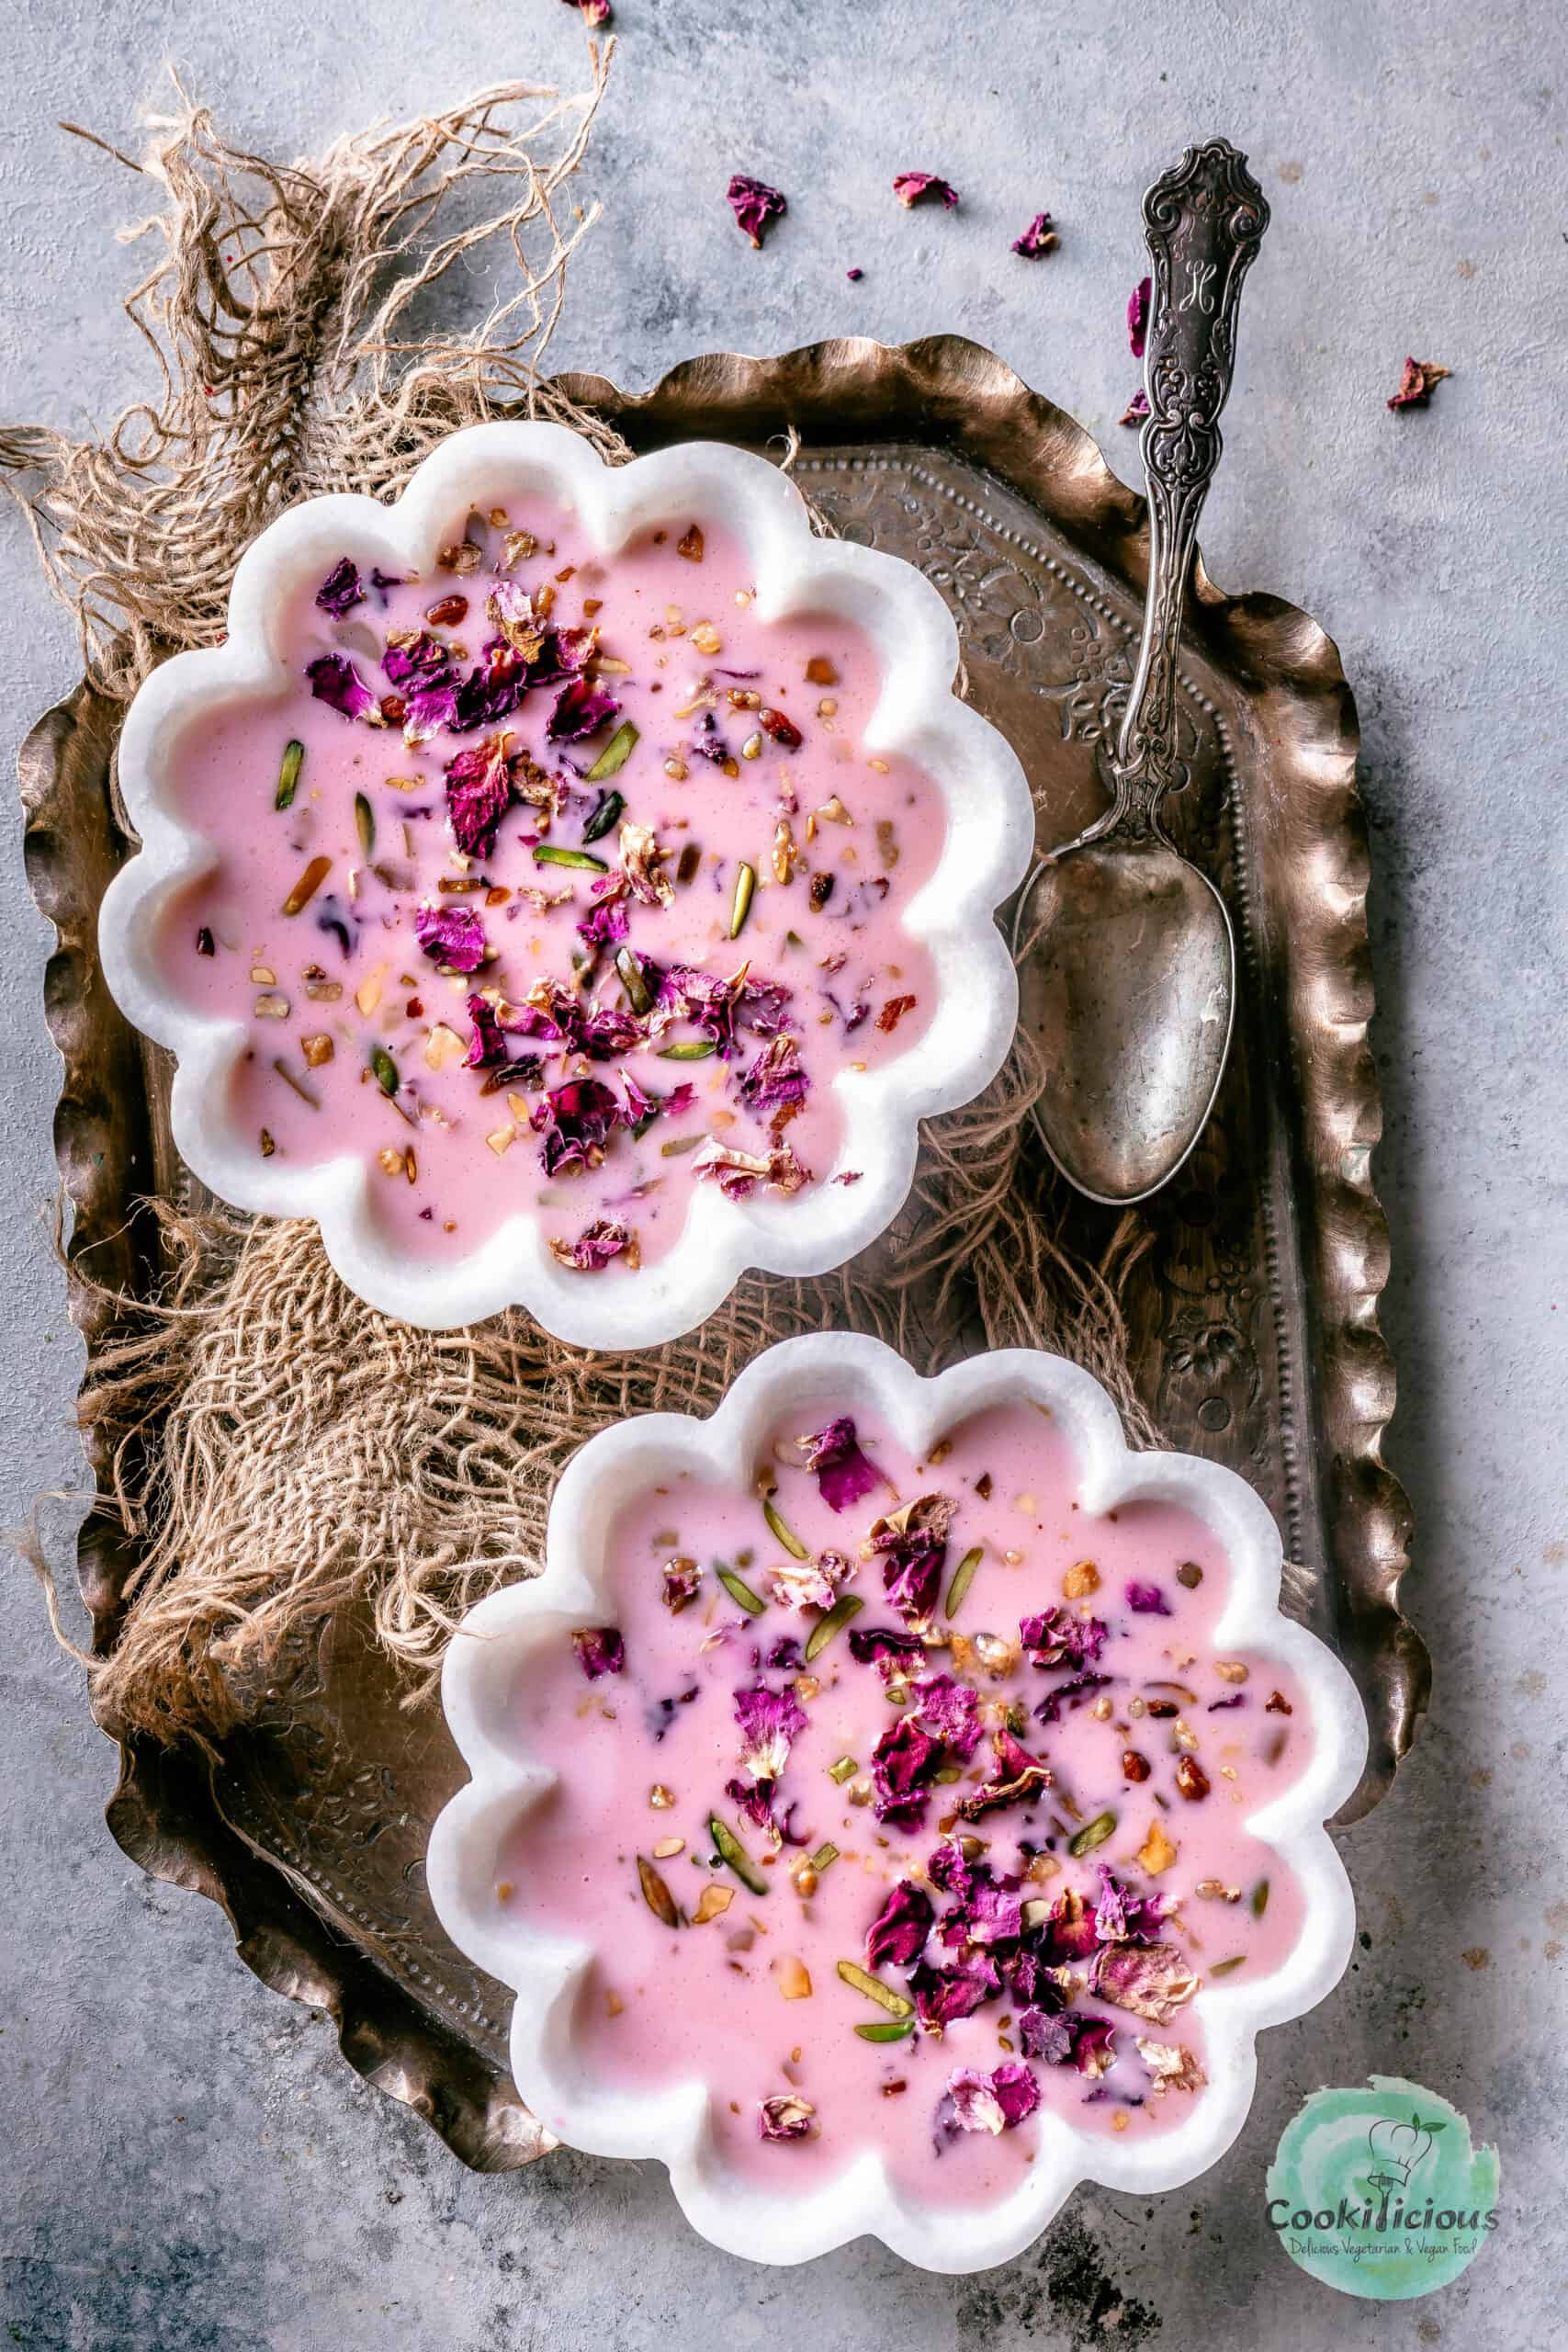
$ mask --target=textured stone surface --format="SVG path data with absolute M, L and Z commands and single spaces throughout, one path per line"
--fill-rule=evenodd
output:
M 1353 1974 L 1314 2017 L 1265 2037 L 1254 2120 L 1225 2163 L 1161 2204 L 1083 2195 L 1035 2254 L 974 2282 L 928 2280 L 864 2245 L 787 2278 L 718 2258 L 689 2235 L 655 2173 L 563 2156 L 507 2179 L 480 2181 L 338 2063 L 328 2027 L 262 1991 L 235 1961 L 219 1913 L 130 1869 L 101 1826 L 112 1764 L 24 1579 L 5 1586 L 0 2101 L 8 2157 L 0 2188 L 1 2318 L 31 2352 L 321 2352 L 406 2341 L 450 2347 L 780 2342 L 840 2346 L 1203 2345 L 1207 2351 L 1547 2344 L 1562 2264 L 1562 1628 L 1565 1069 L 1558 582 L 1564 527 L 1557 321 L 1563 268 L 1563 17 L 1544 0 L 1304 0 L 1292 10 L 1172 0 L 1139 11 L 880 0 L 834 9 L 797 0 L 623 0 L 620 67 L 586 180 L 607 211 L 581 263 L 557 356 L 639 382 L 702 347 L 777 348 L 827 332 L 973 334 L 1135 464 L 1115 421 L 1133 385 L 1120 313 L 1139 265 L 1138 194 L 1192 135 L 1219 128 L 1251 152 L 1276 213 L 1247 300 L 1228 456 L 1204 537 L 1214 574 L 1300 602 L 1337 636 L 1361 703 L 1377 882 L 1373 923 L 1389 1128 L 1380 1164 L 1396 1253 L 1387 1308 L 1404 1396 L 1391 1445 L 1422 1528 L 1408 1598 L 1438 1659 L 1435 1717 L 1391 1800 L 1344 1841 L 1365 1928 Z M 146 377 L 115 307 L 138 262 L 109 232 L 149 208 L 121 168 L 52 128 L 65 115 L 130 146 L 171 53 L 233 132 L 277 153 L 513 72 L 573 78 L 580 32 L 556 0 L 472 0 L 462 9 L 164 0 L 17 0 L 0 171 L 0 355 L 11 415 L 105 417 Z M 1462 2284 L 1413 2308 L 1351 2303 L 1296 2273 L 1262 2225 L 1262 2166 L 1303 2092 L 1371 2070 L 1406 2073 L 1449 2094 L 1503 2151 L 1504 2231 Z M 49 1245 L 55 1059 L 38 1012 L 47 933 L 27 899 L 16 831 L 0 837 L 5 1197 L 0 1262 L 8 1328 L 0 1521 L 78 1474 L 67 1418 L 79 1364 Z M 71 632 L 36 594 L 24 534 L 10 517 L 0 677 L 7 740 L 75 676 Z M 733 167 L 777 181 L 795 207 L 764 254 L 751 253 L 721 204 Z M 1392 417 L 1382 404 L 1407 349 L 1454 368 L 1429 413 Z M 916 165 L 953 177 L 965 200 L 953 218 L 900 211 L 887 184 Z M 1031 266 L 1006 248 L 1042 204 L 1061 222 L 1061 251 Z

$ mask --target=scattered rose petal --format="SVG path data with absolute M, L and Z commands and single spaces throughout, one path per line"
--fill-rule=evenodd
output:
M 316 592 L 315 605 L 340 619 L 355 606 L 365 600 L 366 592 L 357 568 L 349 557 L 344 556 L 329 573 Z
M 1148 1942 L 1171 1907 L 1169 1898 L 1159 1893 L 1137 1895 L 1118 1881 L 1111 1868 L 1103 1863 L 1098 1866 L 1101 1892 L 1093 1914 L 1097 1937 L 1101 1941 Z
M 1020 1636 L 1023 1650 L 1032 1665 L 1046 1669 L 1066 1664 L 1078 1668 L 1098 1659 L 1109 1628 L 1098 1618 L 1080 1618 L 1057 1604 L 1021 1621 Z
M 1134 356 L 1141 357 L 1145 356 L 1152 290 L 1152 279 L 1146 276 L 1135 287 L 1127 305 L 1127 322 L 1130 347 Z
M 1049 1691 L 1033 1712 L 1035 1719 L 1043 1724 L 1049 1725 L 1060 1721 L 1064 1709 L 1072 1713 L 1091 1691 L 1110 1683 L 1114 1679 L 1109 1675 L 1089 1669 L 1070 1678 Z
M 813 2103 L 795 2093 L 770 2096 L 759 2103 L 759 2137 L 767 2142 L 787 2142 L 815 2135 L 816 2109 Z
M 786 1194 L 792 1194 L 810 1181 L 809 1171 L 798 1161 L 787 1143 L 777 1147 L 765 1157 L 746 1153 L 711 1138 L 690 1162 L 695 1176 L 715 1178 L 728 1199 L 747 1199 L 759 1181 Z
M 1042 211 L 1036 215 L 1020 237 L 1013 241 L 1011 250 L 1021 256 L 1033 258 L 1045 254 L 1057 246 L 1059 241 L 1048 212 Z
M 486 857 L 493 852 L 496 828 L 513 796 L 507 752 L 508 736 L 501 732 L 457 754 L 445 769 L 445 789 L 448 820 L 457 847 L 470 856 Z
M 928 1618 L 936 1606 L 946 1554 L 948 1530 L 955 1506 L 949 1498 L 930 1493 L 874 1523 L 868 1534 L 872 1549 L 883 1558 L 884 1587 L 889 1599 L 910 1621 Z
M 851 266 L 846 271 L 846 277 L 851 282 L 860 282 L 863 277 L 864 274 L 863 269 L 858 266 Z
M 908 172 L 897 175 L 892 183 L 893 190 L 907 209 L 920 202 L 940 203 L 944 209 L 953 209 L 959 204 L 958 194 L 945 179 L 926 172 Z
M 540 1158 L 547 1175 L 553 1175 L 565 1167 L 597 1165 L 620 1114 L 620 1106 L 611 1089 L 596 1080 L 584 1079 L 572 1081 L 549 1094 L 534 1109 L 530 1124 L 544 1136 Z
M 1386 401 L 1387 408 L 1395 411 L 1418 406 L 1427 406 L 1437 384 L 1451 376 L 1451 370 L 1436 363 L 1422 361 L 1406 356 L 1398 390 Z
M 378 707 L 376 697 L 351 662 L 342 654 L 333 653 L 317 657 L 307 665 L 305 673 L 310 680 L 313 695 L 351 720 L 357 720 Z
M 971 2015 L 1001 1989 L 1001 1978 L 994 1960 L 986 1952 L 969 1952 L 950 1965 L 935 1967 L 922 1962 L 909 1979 L 909 1990 L 921 2028 L 928 2032 L 940 2032 L 945 2026 Z
M 1098 1997 L 1162 2025 L 1197 1992 L 1199 1982 L 1178 1946 L 1156 1941 L 1151 1944 L 1105 1943 L 1099 1947 L 1089 1970 L 1089 1988 Z
M 1201 2066 L 1186 2048 L 1136 2036 L 1135 2046 L 1153 2079 L 1153 2096 L 1159 2096 L 1170 2090 L 1194 2092 L 1205 2086 L 1208 2079 Z
M 624 1669 L 625 1653 L 623 1637 L 618 1629 L 612 1627 L 582 1627 L 572 1631 L 571 1640 L 584 1675 L 591 1682 L 607 1674 L 618 1674 Z
M 874 1809 L 877 1818 L 901 1831 L 913 1831 L 921 1826 L 930 1798 L 929 1780 L 942 1762 L 942 1747 L 908 1716 L 902 1716 L 881 1736 L 873 1752 L 873 1774 L 875 1790 Z
M 995 1736 L 998 1760 L 987 1783 L 961 1800 L 956 1809 L 962 1818 L 973 1822 L 992 1810 L 1032 1801 L 1052 1784 L 1053 1775 L 1045 1762 L 1028 1754 L 1005 1729 Z
M 922 1658 L 928 1654 L 918 1634 L 886 1628 L 863 1628 L 856 1626 L 850 1629 L 848 1638 L 852 1654 L 857 1662 L 881 1664 L 886 1660 Z
M 438 908 L 422 904 L 415 911 L 414 933 L 421 949 L 436 962 L 457 972 L 472 973 L 484 960 L 487 942 L 479 918 L 467 907 Z
M 662 1600 L 672 1614 L 678 1613 L 694 1600 L 699 1588 L 702 1571 L 695 1561 L 678 1555 L 666 1562 L 662 1571 Z
M 1161 1589 L 1154 1583 L 1129 1578 L 1124 1589 L 1126 1601 L 1130 1610 L 1136 1613 L 1169 1616 L 1172 1612 Z
M 576 6 L 589 29 L 596 29 L 609 24 L 612 19 L 611 0 L 567 0 L 567 5 Z
M 805 1467 L 817 1476 L 821 1496 L 834 1512 L 842 1513 L 881 1484 L 881 1475 L 859 1446 L 856 1424 L 851 1417 L 840 1416 L 811 1433 L 797 1438 L 795 1442 L 805 1459 Z
M 943 1672 L 913 1678 L 909 1686 L 914 1698 L 914 1718 L 954 1755 L 966 1761 L 973 1754 L 982 1734 L 978 1691 Z
M 1041 2096 L 1036 2079 L 1028 2066 L 1018 2063 L 1000 2065 L 989 2075 L 972 2069 L 958 2069 L 949 2077 L 945 2105 L 949 2105 L 953 2122 L 960 2131 L 983 2131 L 997 2134 L 1021 2122 L 1039 2107 Z
M 787 200 L 782 192 L 757 179 L 736 174 L 729 181 L 727 198 L 739 225 L 755 248 L 761 249 L 771 221 L 787 213 Z
M 1119 422 L 1125 426 L 1139 424 L 1150 414 L 1150 409 L 1145 390 L 1140 386 L 1135 391 Z
M 837 1587 L 853 1577 L 857 1564 L 840 1553 L 827 1550 L 816 1558 L 800 1561 L 786 1558 L 772 1570 L 771 1597 L 780 1606 L 826 1609 L 833 1605 Z
M 553 741 L 577 740 L 594 732 L 617 712 L 620 707 L 616 698 L 582 677 L 575 677 L 560 691 L 547 725 L 547 735 Z
M 912 1967 L 920 1956 L 934 1917 L 933 1906 L 926 1892 L 910 1880 L 902 1880 L 894 1887 L 867 1933 L 865 1966 L 872 1971 L 889 1964 L 907 1969 Z
M 635 1270 L 640 1261 L 635 1235 L 617 1221 L 604 1218 L 592 1221 L 570 1243 L 552 1236 L 548 1247 L 558 1263 L 581 1272 L 600 1272 L 616 1257 L 625 1256 L 627 1265 Z
M 781 1035 L 769 1041 L 738 1081 L 736 1093 L 748 1110 L 759 1114 L 782 1108 L 797 1109 L 805 1103 L 808 1089 L 807 1075 L 800 1061 L 798 1045 L 792 1035 Z

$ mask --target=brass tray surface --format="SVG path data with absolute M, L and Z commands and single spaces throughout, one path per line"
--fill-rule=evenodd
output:
M 1369 1171 L 1382 1110 L 1365 1030 L 1373 1007 L 1365 916 L 1367 836 L 1355 783 L 1357 718 L 1334 645 L 1308 617 L 1270 596 L 1226 597 L 1199 571 L 1182 653 L 1183 752 L 1190 781 L 1167 806 L 1175 839 L 1222 888 L 1238 933 L 1241 980 L 1235 1047 L 1215 1116 L 1189 1168 L 1145 1210 L 1155 1238 L 1133 1281 L 1131 1315 L 1140 1389 L 1170 1444 L 1228 1463 L 1252 1480 L 1280 1519 L 1300 1611 L 1348 1663 L 1369 1708 L 1371 1760 L 1346 1819 L 1378 1802 L 1416 1732 L 1430 1680 L 1426 1648 L 1397 1609 L 1411 1514 L 1379 1451 L 1394 1396 L 1393 1363 L 1376 1323 L 1388 1238 Z M 918 562 L 955 612 L 973 699 L 1013 741 L 1036 787 L 1043 842 L 1075 833 L 1100 807 L 1100 747 L 1114 736 L 1129 678 L 1147 557 L 1143 507 L 1081 429 L 976 345 L 938 336 L 894 350 L 861 339 L 816 345 L 771 361 L 719 354 L 691 361 L 637 397 L 591 376 L 564 380 L 640 449 L 702 436 L 766 447 L 793 427 L 801 438 L 795 476 L 840 531 Z M 437 1711 L 402 1712 L 379 1654 L 351 1623 L 296 1658 L 215 1762 L 127 1742 L 108 1823 L 122 1849 L 150 1871 L 222 1904 L 245 1962 L 269 1985 L 331 2012 L 355 2070 L 418 2109 L 469 2165 L 504 2170 L 551 2144 L 519 2103 L 504 2064 L 508 1996 L 446 1943 L 425 1895 L 422 1863 L 430 1824 L 462 1774 Z M 71 1250 L 102 1284 L 141 1295 L 153 1268 L 145 1196 L 194 1198 L 167 1135 L 168 1061 L 119 1018 L 97 973 L 95 917 L 104 887 L 130 847 L 116 820 L 112 776 L 117 713 L 85 684 L 37 725 L 20 755 L 29 884 L 59 934 L 45 982 L 48 1020 L 65 1063 L 55 1147 L 75 1218 Z M 115 1522 L 95 1511 L 80 1533 L 80 1578 L 99 1647 L 111 1645 L 132 1557 Z M 71 1310 L 94 1352 L 116 1328 L 102 1292 L 73 1275 Z M 1076 1204 L 1070 1238 L 1092 1253 L 1115 1213 Z

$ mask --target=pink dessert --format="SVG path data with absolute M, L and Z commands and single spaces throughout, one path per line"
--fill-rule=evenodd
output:
M 1272 1973 L 1298 1941 L 1304 1911 L 1297 1881 L 1245 1822 L 1298 1777 L 1312 1747 L 1309 1705 L 1296 1679 L 1266 1657 L 1214 1646 L 1232 1572 L 1214 1533 L 1185 1509 L 1138 1502 L 1097 1517 L 1078 1507 L 1072 1450 L 1044 1408 L 1023 1402 L 977 1413 L 917 1462 L 864 1419 L 834 1418 L 805 1437 L 779 1429 L 745 1492 L 682 1475 L 625 1499 L 606 1549 L 604 1623 L 567 1628 L 532 1654 L 515 1701 L 526 1751 L 558 1776 L 513 1833 L 495 1896 L 513 1915 L 591 1949 L 573 2023 L 575 2062 L 593 2082 L 620 2090 L 704 2083 L 723 2160 L 745 2176 L 816 2187 L 874 2145 L 903 2188 L 954 2203 L 991 2199 L 1019 2183 L 1054 2115 L 1086 2132 L 1145 2136 L 1168 2131 L 1206 2096 L 1205 2037 L 1192 2001 L 1201 1986 Z
M 670 1248 L 705 1187 L 805 1200 L 823 1183 L 852 1184 L 833 1080 L 914 1048 L 932 1012 L 932 967 L 902 916 L 938 861 L 945 824 L 940 797 L 919 771 L 864 748 L 880 680 L 863 636 L 838 619 L 758 620 L 742 549 L 696 525 L 645 533 L 612 560 L 598 560 L 568 515 L 536 505 L 468 516 L 427 579 L 364 576 L 348 555 L 280 621 L 290 690 L 188 726 L 174 752 L 180 812 L 221 850 L 216 869 L 175 899 L 160 951 L 191 1003 L 243 1023 L 248 1038 L 229 1113 L 259 1155 L 311 1163 L 360 1150 L 378 1171 L 372 1201 L 387 1235 L 423 1258 L 468 1252 L 520 1207 L 533 1212 L 562 1264 L 621 1279 Z

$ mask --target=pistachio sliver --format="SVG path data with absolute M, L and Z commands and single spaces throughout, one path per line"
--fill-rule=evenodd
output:
M 708 1827 L 715 1846 L 722 1860 L 754 1895 L 762 1896 L 770 1892 L 768 1882 L 728 1826 L 716 1815 L 709 1817 Z
M 645 1016 L 651 1009 L 653 999 L 648 988 L 638 958 L 629 946 L 624 944 L 616 948 L 615 959 L 617 971 L 635 1013 Z
M 536 865 L 545 865 L 591 872 L 601 876 L 610 870 L 606 862 L 586 851 L 545 842 L 535 844 L 532 854 Z
M 1212 1979 L 1228 1974 L 1244 1964 L 1247 1955 L 1243 1953 L 1231 1956 L 1214 1964 L 1207 1973 Z
M 810 1555 L 809 1551 L 784 1521 L 770 1499 L 764 1498 L 761 1506 L 764 1521 L 774 1538 L 797 1560 L 807 1560 Z
M 330 870 L 332 862 L 329 856 L 318 855 L 310 860 L 292 889 L 282 904 L 281 912 L 286 917 L 293 917 L 299 914 L 315 894 Z
M 639 739 L 639 730 L 633 721 L 627 720 L 618 727 L 587 774 L 585 781 L 591 784 L 604 783 L 620 772 Z M 612 817 L 598 830 L 604 831 L 615 820 Z
M 975 1546 L 964 1554 L 955 1570 L 949 1588 L 944 1612 L 950 1620 L 955 1616 L 969 1590 L 984 1554 L 983 1546 Z
M 585 843 L 600 839 L 615 826 L 625 808 L 624 797 L 617 791 L 611 791 L 604 794 L 583 826 L 581 838 Z
M 389 1097 L 396 1096 L 400 1086 L 400 1076 L 397 1066 L 390 1054 L 381 1045 L 374 1045 L 370 1050 L 369 1065 L 378 1084 Z
M 367 797 L 362 791 L 355 795 L 354 809 L 356 832 L 362 852 L 367 859 L 373 854 L 376 838 L 376 823 L 374 812 Z
M 713 1039 L 700 1038 L 678 1042 L 660 1049 L 658 1057 L 678 1061 L 695 1061 L 712 1057 L 717 1049 Z
M 275 797 L 275 810 L 281 811 L 290 808 L 295 797 L 304 754 L 304 745 L 300 741 L 291 739 L 286 745 L 280 765 Z
M 739 937 L 745 924 L 751 904 L 756 884 L 756 870 L 750 864 L 742 860 L 738 870 L 729 926 L 729 938 L 734 939 Z
M 840 1961 L 836 1963 L 836 1971 L 841 1981 L 882 2007 L 896 2018 L 908 2018 L 913 2015 L 912 2004 L 885 1982 L 852 1962 Z
M 829 1610 L 816 1622 L 805 1644 L 804 1657 L 807 1662 L 814 1660 L 842 1629 L 864 1606 L 863 1598 L 853 1594 L 841 1594 Z
M 857 1763 L 854 1758 L 846 1754 L 827 1768 L 828 1776 L 840 1786 L 852 1778 L 857 1769 Z
M 663 1877 L 651 1862 L 639 1854 L 637 1858 L 637 1865 L 642 1894 L 649 1910 L 666 1928 L 678 1928 L 682 1923 L 679 1909 Z
M 840 1858 L 840 1849 L 830 1841 L 825 1841 L 808 1858 L 809 1867 L 819 1875 Z
M 718 1580 L 730 1596 L 748 1614 L 758 1615 L 763 1612 L 767 1605 L 745 1581 L 733 1569 L 720 1566 L 716 1570 Z
M 1270 1887 L 1269 1878 L 1261 1878 L 1252 1892 L 1249 1900 L 1249 1906 L 1254 1917 L 1260 1919 L 1264 1916 L 1269 1901 Z
M 892 2043 L 907 2038 L 914 2031 L 914 2019 L 910 2018 L 896 2021 L 857 2023 L 853 2029 L 857 2036 L 870 2043 Z
M 1107 1840 L 1117 1828 L 1118 1815 L 1108 1809 L 1093 1818 L 1076 1833 L 1068 1842 L 1067 1851 L 1073 1858 L 1077 1859 L 1090 1852 Z
M 682 1156 L 694 1149 L 705 1139 L 700 1131 L 687 1136 L 666 1140 L 660 1147 L 660 1156 L 668 1158 Z

